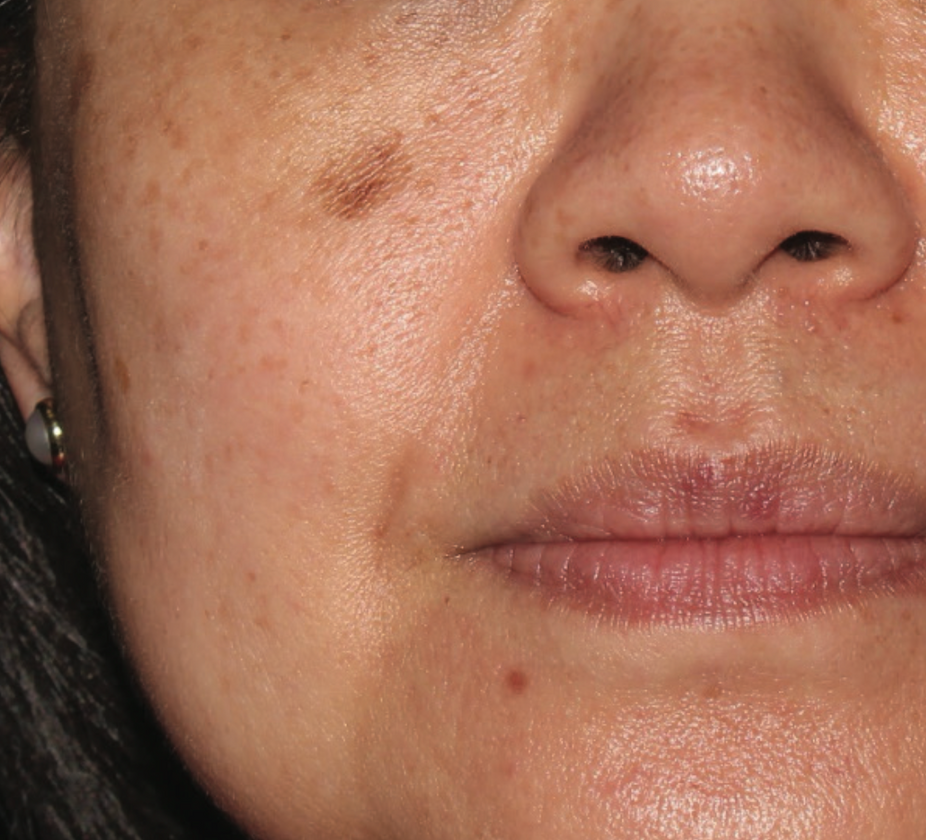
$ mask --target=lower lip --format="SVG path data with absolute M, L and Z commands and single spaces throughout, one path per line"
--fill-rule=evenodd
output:
M 610 617 L 627 626 L 655 624 L 731 627 L 802 617 L 833 604 L 856 601 L 868 596 L 905 594 L 926 587 L 926 540 L 906 538 L 765 535 L 707 539 L 644 540 L 510 544 L 485 549 L 493 562 L 516 579 L 532 585 L 546 594 Z

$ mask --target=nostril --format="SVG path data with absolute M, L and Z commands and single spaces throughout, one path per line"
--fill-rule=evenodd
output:
M 649 257 L 648 251 L 636 242 L 620 236 L 604 236 L 588 240 L 582 243 L 579 248 L 579 258 L 592 261 L 596 266 L 610 273 L 625 273 L 635 270 Z
M 848 243 L 842 236 L 819 231 L 809 230 L 799 232 L 789 237 L 782 242 L 779 247 L 781 251 L 797 261 L 806 263 L 824 261 L 849 248 Z

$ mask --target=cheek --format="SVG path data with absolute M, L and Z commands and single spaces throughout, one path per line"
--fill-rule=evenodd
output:
M 156 709 L 187 758 L 218 796 L 237 800 L 236 812 L 261 811 L 258 790 L 336 790 L 354 755 L 342 735 L 377 691 L 364 675 L 376 673 L 407 568 L 438 553 L 427 537 L 429 506 L 415 506 L 421 486 L 438 493 L 465 443 L 471 392 L 490 353 L 485 337 L 505 305 L 506 241 L 488 233 L 499 212 L 498 185 L 513 177 L 513 164 L 496 156 L 492 136 L 511 131 L 490 108 L 467 101 L 446 103 L 439 119 L 455 121 L 454 137 L 486 136 L 485 161 L 455 145 L 424 140 L 417 107 L 391 114 L 399 128 L 305 126 L 300 114 L 337 116 L 339 94 L 291 103 L 291 112 L 266 113 L 273 90 L 241 97 L 234 68 L 212 88 L 202 82 L 189 91 L 181 83 L 222 58 L 192 44 L 184 67 L 161 66 L 153 96 L 132 72 L 110 72 L 98 65 L 85 87 L 74 144 L 76 213 L 109 436 L 99 446 L 112 467 L 94 499 L 111 594 L 129 649 Z M 270 742 L 273 761 L 254 754 Z
M 472 406 L 471 394 L 491 351 L 486 340 L 505 305 L 508 253 L 498 220 L 516 212 L 517 196 L 499 202 L 499 191 L 524 168 L 494 140 L 518 130 L 519 115 L 498 110 L 452 57 L 433 65 L 450 94 L 427 114 L 419 104 L 434 89 L 408 90 L 409 71 L 396 56 L 376 67 L 381 89 L 363 94 L 356 89 L 370 80 L 341 78 L 323 61 L 282 63 L 280 45 L 266 33 L 228 45 L 199 38 L 174 66 L 161 64 L 150 86 L 131 75 L 97 71 L 84 92 L 75 144 L 79 236 L 85 247 L 83 271 L 93 281 L 92 310 L 120 495 L 127 508 L 158 503 L 168 510 L 189 493 L 221 519 L 232 512 L 249 521 L 271 508 L 270 521 L 313 518 L 333 541 L 375 533 L 411 468 L 453 469 L 449 443 Z M 397 102 L 388 125 L 357 126 L 342 118 L 344 96 L 359 99 L 352 112 L 368 113 L 372 99 Z M 232 54 L 268 54 L 267 67 L 246 77 L 277 80 L 250 91 L 236 62 L 216 76 Z M 509 82 L 499 75 L 496 99 L 521 101 Z M 485 137 L 484 146 L 474 151 L 461 138 Z M 313 83 L 296 86 L 294 78 L 311 69 Z

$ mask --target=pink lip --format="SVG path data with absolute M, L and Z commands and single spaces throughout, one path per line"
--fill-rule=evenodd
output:
M 722 456 L 652 449 L 593 466 L 532 498 L 528 515 L 513 526 L 500 529 L 472 555 L 488 559 L 516 579 L 626 624 L 702 624 L 725 627 L 805 615 L 837 599 L 852 601 L 867 595 L 909 592 L 926 586 L 926 497 L 911 483 L 861 462 L 815 446 L 778 446 Z

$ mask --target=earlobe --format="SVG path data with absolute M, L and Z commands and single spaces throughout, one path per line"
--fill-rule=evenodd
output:
M 41 295 L 41 283 L 34 248 L 32 229 L 32 193 L 27 159 L 18 149 L 0 148 L 0 362 L 24 419 L 31 414 L 37 402 L 50 395 L 50 371 L 48 361 L 46 330 Z

